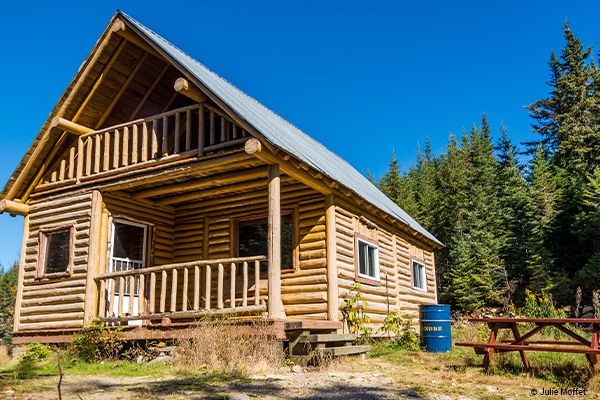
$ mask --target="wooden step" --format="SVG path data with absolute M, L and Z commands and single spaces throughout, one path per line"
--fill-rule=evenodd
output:
M 343 326 L 342 322 L 336 321 L 310 320 L 300 320 L 298 321 L 286 321 L 284 329 L 287 331 L 302 330 L 337 330 L 342 328 Z
M 299 337 L 299 342 L 304 343 L 317 343 L 340 342 L 354 342 L 357 338 L 357 334 L 313 334 L 309 335 Z
M 338 356 L 353 355 L 365 353 L 371 349 L 371 345 L 353 345 L 351 346 L 332 347 L 324 349 L 324 351 L 329 352 L 334 356 Z

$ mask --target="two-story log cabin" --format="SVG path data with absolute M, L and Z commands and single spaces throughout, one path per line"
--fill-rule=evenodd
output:
M 170 332 L 210 313 L 260 317 L 273 321 L 330 321 L 340 327 L 342 303 L 353 283 L 360 282 L 371 322 L 379 325 L 391 310 L 415 314 L 418 305 L 437 302 L 433 251 L 442 244 L 344 160 L 131 17 L 118 11 L 49 117 L 0 195 L 0 212 L 25 216 L 14 325 L 14 343 L 35 341 L 60 342 L 94 320 L 113 326 L 125 326 L 130 338 L 168 337 Z

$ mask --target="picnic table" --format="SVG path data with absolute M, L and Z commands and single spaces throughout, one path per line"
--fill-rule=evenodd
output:
M 529 362 L 525 351 L 558 352 L 584 354 L 593 372 L 600 353 L 598 342 L 598 338 L 600 330 L 600 319 L 588 318 L 473 318 L 468 321 L 479 323 L 486 323 L 489 329 L 489 338 L 487 343 L 467 342 L 456 342 L 456 346 L 473 347 L 476 353 L 484 355 L 483 365 L 487 370 L 495 353 L 518 351 L 525 368 L 529 370 Z M 536 334 L 548 327 L 554 327 L 574 340 L 560 340 L 530 339 Z M 586 339 L 572 329 L 573 324 L 584 324 L 591 325 L 591 340 Z M 498 334 L 499 330 L 511 330 L 513 339 L 498 341 Z M 522 335 L 517 327 L 521 324 L 527 326 L 528 330 Z

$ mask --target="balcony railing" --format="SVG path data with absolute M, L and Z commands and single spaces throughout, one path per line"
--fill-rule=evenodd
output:
M 266 284 L 261 284 L 260 271 L 260 262 L 267 260 L 264 255 L 255 257 L 233 258 L 214 260 L 205 260 L 121 271 L 99 275 L 95 279 L 99 288 L 99 303 L 98 316 L 99 320 L 108 323 L 115 322 L 119 323 L 136 320 L 154 320 L 166 317 L 188 319 L 216 313 L 258 313 L 266 311 Z
M 93 179 L 119 171 L 139 168 L 148 164 L 166 162 L 188 157 L 201 156 L 207 153 L 241 144 L 249 137 L 248 133 L 217 109 L 208 105 L 197 104 L 113 126 L 79 136 L 76 144 L 69 149 L 69 153 L 58 164 L 55 170 L 48 172 L 41 185 L 42 187 L 70 182 L 77 182 Z

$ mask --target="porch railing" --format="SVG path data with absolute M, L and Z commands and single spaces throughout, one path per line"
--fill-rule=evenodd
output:
M 164 162 L 184 157 L 202 156 L 206 153 L 234 146 L 247 140 L 250 135 L 221 111 L 209 105 L 196 104 L 144 118 L 124 123 L 81 135 L 54 171 L 49 171 L 41 186 L 57 184 L 72 180 L 77 182 L 109 174 L 116 170 L 132 169 L 141 164 Z
M 266 285 L 261 285 L 260 268 L 261 262 L 266 260 L 265 256 L 233 258 L 214 260 L 203 260 L 107 273 L 95 277 L 99 290 L 99 300 L 98 319 L 105 322 L 156 319 L 167 318 L 191 318 L 213 313 L 252 313 L 266 311 Z

